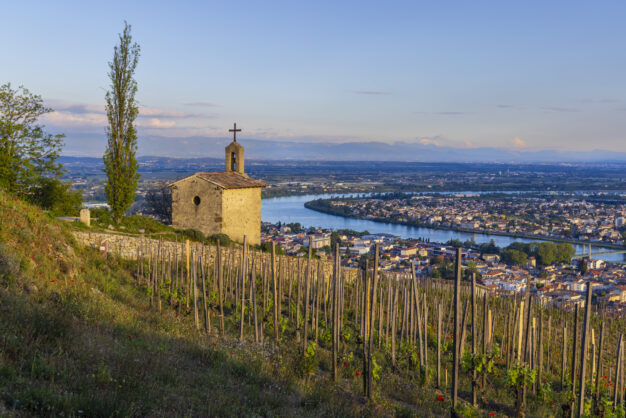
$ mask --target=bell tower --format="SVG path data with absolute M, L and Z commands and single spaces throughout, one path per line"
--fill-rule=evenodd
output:
M 236 140 L 236 133 L 241 131 L 241 129 L 237 129 L 235 122 L 233 129 L 230 129 L 229 132 L 233 132 L 233 141 L 226 147 L 225 152 L 225 172 L 236 172 L 240 174 L 245 175 L 244 170 L 244 149 Z

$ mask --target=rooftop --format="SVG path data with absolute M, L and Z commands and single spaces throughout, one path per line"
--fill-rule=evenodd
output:
M 170 187 L 179 182 L 187 179 L 191 177 L 198 177 L 224 189 L 234 189 L 251 188 L 266 187 L 266 183 L 262 181 L 253 179 L 245 175 L 233 171 L 231 172 L 198 172 L 175 182 L 170 184 Z

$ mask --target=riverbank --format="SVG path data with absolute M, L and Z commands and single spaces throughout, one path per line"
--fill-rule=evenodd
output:
M 592 242 L 579 240 L 529 234 L 517 233 L 510 233 L 503 231 L 496 231 L 477 229 L 464 228 L 448 226 L 426 224 L 417 222 L 393 222 L 380 218 L 366 218 L 359 216 L 347 215 L 338 211 L 334 211 L 329 208 L 315 205 L 315 200 L 304 203 L 304 207 L 311 210 L 322 213 L 349 219 L 367 220 L 373 222 L 391 225 L 400 225 L 418 228 L 425 228 L 475 234 L 492 235 L 534 240 L 569 243 L 579 245 L 617 249 L 621 250 L 626 248 L 626 246 L 610 243 L 606 243 Z

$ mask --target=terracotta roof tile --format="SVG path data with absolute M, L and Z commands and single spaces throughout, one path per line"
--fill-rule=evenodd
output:
M 258 188 L 268 186 L 265 182 L 253 179 L 245 175 L 240 174 L 236 172 L 198 172 L 169 184 L 168 187 L 171 187 L 178 183 L 193 177 L 197 177 L 216 185 L 224 189 Z
M 267 186 L 263 181 L 256 180 L 235 172 L 199 172 L 194 174 L 196 176 L 215 184 L 216 185 L 225 189 L 255 188 Z

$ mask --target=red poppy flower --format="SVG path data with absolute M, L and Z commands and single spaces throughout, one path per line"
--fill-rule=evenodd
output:
M 551 401 L 551 405 L 554 405 L 556 403 L 553 401 Z
M 444 397 L 443 396 L 439 396 L 438 398 L 437 396 L 437 401 L 442 402 L 444 401 Z
M 356 376 L 359 376 L 360 374 L 360 372 L 358 371 L 356 371 Z
M 52 283 L 56 282 L 54 281 L 56 280 L 51 280 Z
M 447 367 L 445 366 L 442 367 L 444 368 L 442 369 L 447 370 Z
M 490 416 L 495 416 L 495 413 L 494 412 L 490 412 L 489 415 Z
M 348 363 L 344 363 L 344 367 L 348 367 Z

